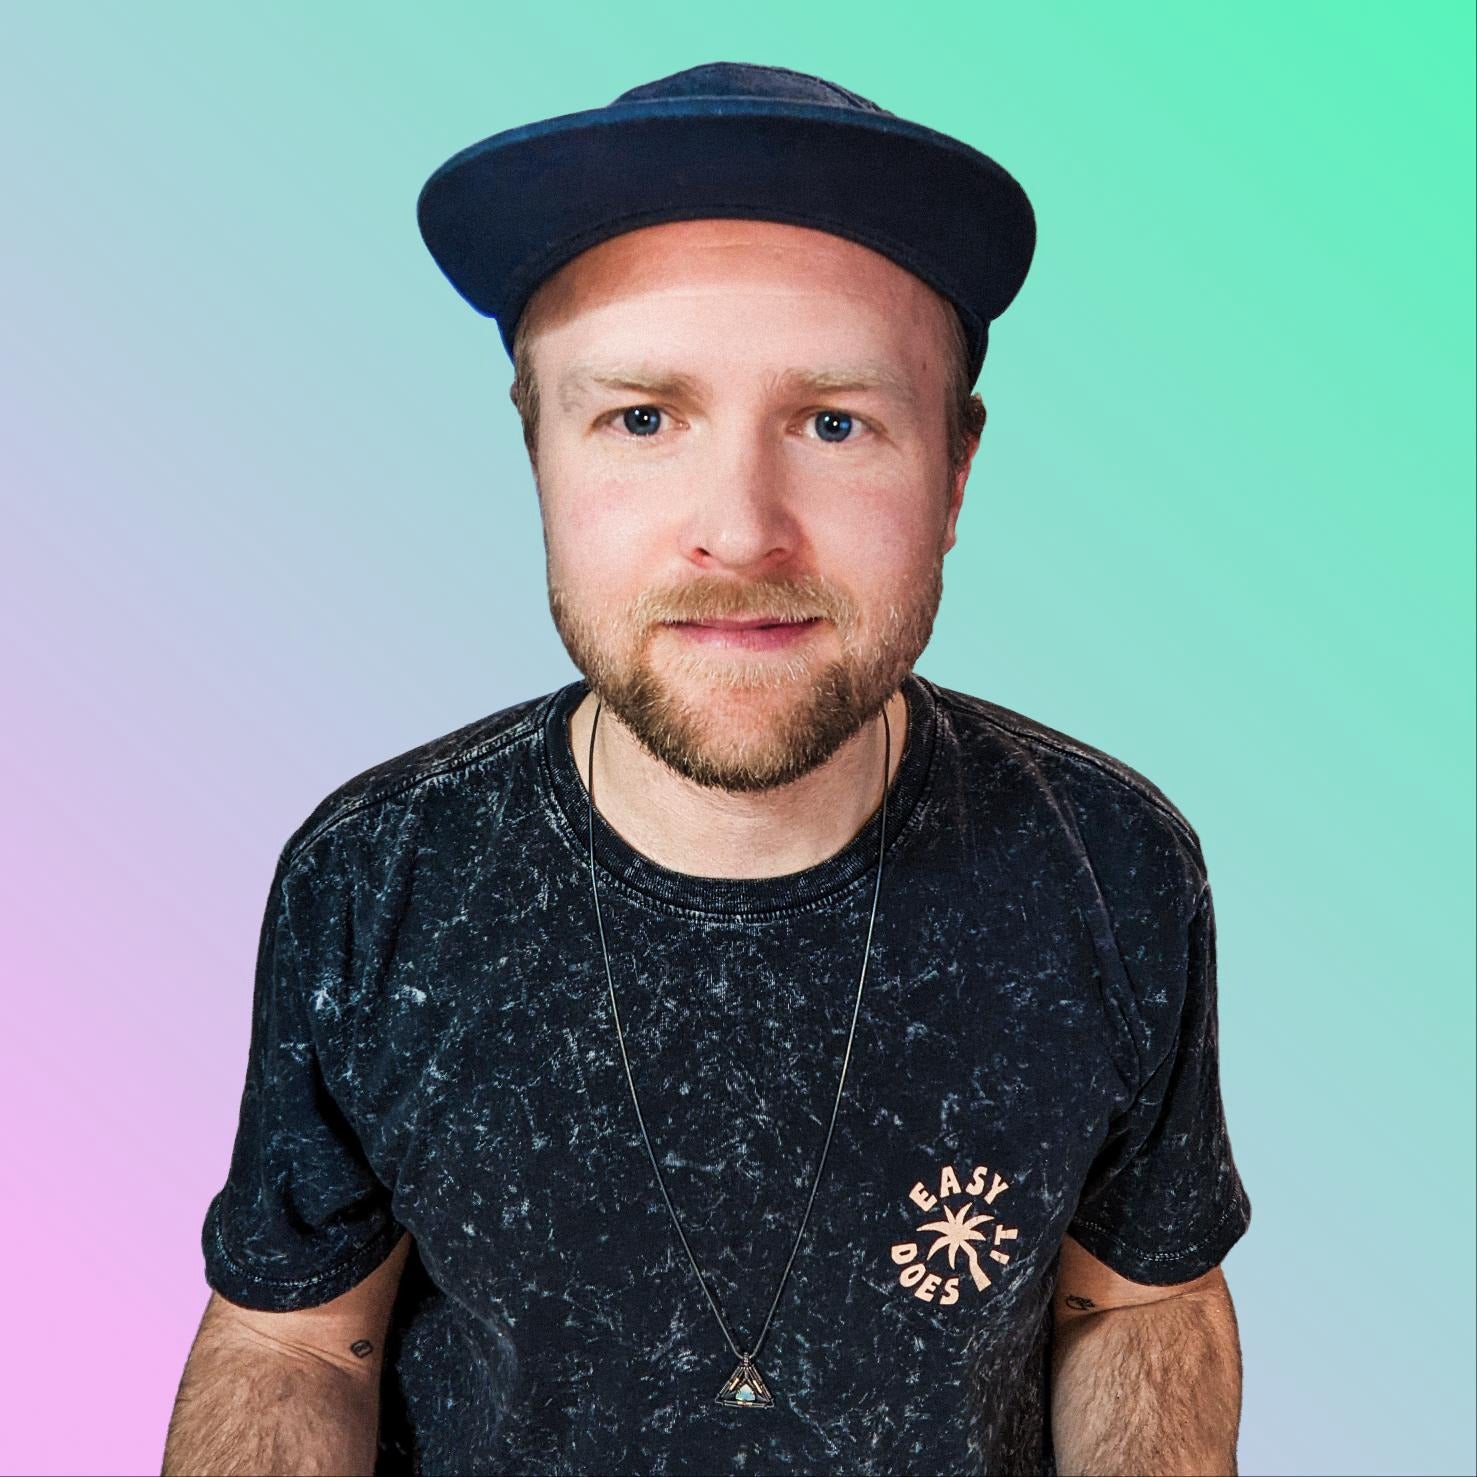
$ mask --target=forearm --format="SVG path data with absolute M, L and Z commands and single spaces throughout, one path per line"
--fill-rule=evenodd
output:
M 199 1339 L 187 1362 L 169 1426 L 161 1477 L 232 1477 L 236 1474 L 373 1474 L 378 1447 L 378 1384 L 326 1362 L 226 1340 Z
M 1066 1319 L 1055 1330 L 1051 1408 L 1053 1445 L 1059 1477 L 1111 1474 L 1115 1477 L 1234 1477 L 1241 1402 L 1241 1362 L 1234 1310 L 1226 1293 L 1215 1291 L 1167 1298 L 1138 1306 L 1116 1308 Z

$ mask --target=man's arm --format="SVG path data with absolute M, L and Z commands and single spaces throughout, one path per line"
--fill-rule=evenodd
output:
M 1055 1329 L 1051 1409 L 1053 1444 L 1060 1477 L 1125 1477 L 1234 1477 L 1241 1404 L 1241 1362 L 1237 1324 L 1224 1276 L 1219 1267 L 1189 1282 L 1169 1285 L 1140 1284 L 1121 1277 L 1069 1236 L 1064 1239 L 1059 1279 L 1054 1301 Z
M 212 1293 L 184 1370 L 168 1432 L 162 1466 L 162 1477 L 204 1477 L 208 1474 L 373 1474 L 378 1449 L 379 1389 L 385 1339 L 395 1295 L 412 1239 L 407 1234 L 381 1265 L 356 1286 L 327 1304 L 285 1313 L 241 1308 Z

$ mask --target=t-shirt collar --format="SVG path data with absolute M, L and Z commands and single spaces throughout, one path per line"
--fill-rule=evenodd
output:
M 676 871 L 658 864 L 631 847 L 596 811 L 594 822 L 595 859 L 605 881 L 687 911 L 745 915 L 795 912 L 842 890 L 875 868 L 881 821 L 880 805 L 853 839 L 829 857 L 801 871 L 761 878 L 718 878 Z M 567 826 L 583 856 L 588 848 L 588 796 L 570 747 L 567 724 L 569 716 L 590 689 L 582 677 L 547 696 L 541 729 L 543 779 L 553 794 L 559 819 Z M 888 848 L 909 822 L 927 785 L 936 739 L 937 701 L 928 681 L 910 672 L 901 683 L 909 714 L 903 754 L 889 790 L 887 810 Z

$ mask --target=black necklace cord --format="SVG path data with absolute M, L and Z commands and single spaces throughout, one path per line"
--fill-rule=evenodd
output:
M 848 1039 L 827 1135 L 801 1224 L 761 1331 L 750 1352 L 745 1353 L 738 1346 L 698 1264 L 669 1195 L 642 1115 L 621 1026 L 599 900 L 594 853 L 594 768 L 595 737 L 604 700 L 599 699 L 592 720 L 587 765 L 588 856 L 592 895 L 608 986 L 609 999 L 634 1108 L 657 1183 L 694 1272 L 734 1355 L 744 1364 L 752 1364 L 762 1346 L 802 1240 L 823 1172 L 834 1132 L 851 1053 L 870 956 L 887 842 L 887 803 L 890 773 L 890 722 L 883 704 L 884 757 L 878 861 L 865 947 Z

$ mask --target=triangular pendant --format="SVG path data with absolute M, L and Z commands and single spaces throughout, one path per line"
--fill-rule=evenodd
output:
M 770 1393 L 756 1366 L 749 1359 L 743 1359 L 717 1394 L 718 1402 L 727 1405 L 748 1408 L 772 1407 L 774 1402 Z

